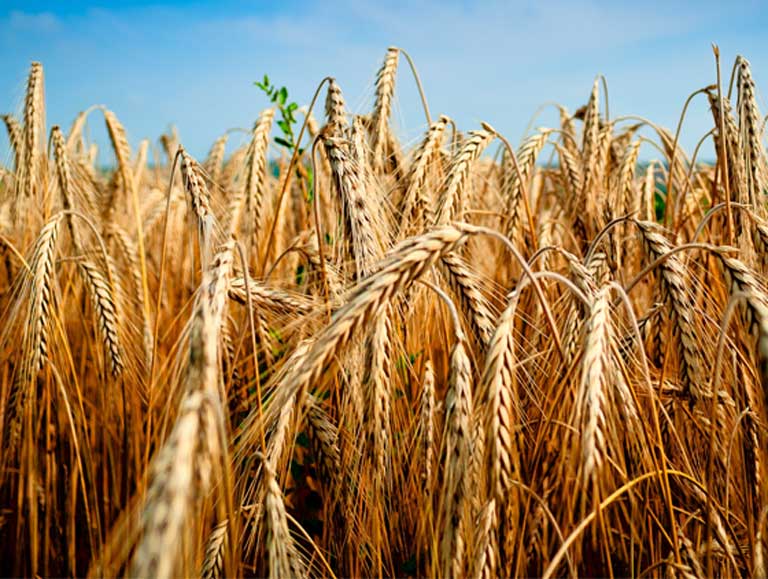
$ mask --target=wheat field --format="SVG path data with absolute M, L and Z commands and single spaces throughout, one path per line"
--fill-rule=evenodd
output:
M 312 107 L 297 110 L 296 146 L 285 148 L 274 141 L 280 106 L 264 109 L 239 147 L 231 130 L 213 143 L 206 159 L 194 159 L 173 132 L 133 149 L 117 113 L 99 105 L 84 110 L 68 129 L 46 126 L 43 65 L 32 63 L 22 111 L 3 116 L 12 151 L 0 175 L 0 569 L 11 576 L 285 577 L 735 576 L 766 577 L 768 325 L 768 158 L 750 63 L 742 57 L 691 95 L 711 110 L 714 162 L 679 147 L 679 132 L 639 117 L 610 117 L 605 79 L 585 80 L 585 105 L 573 113 L 559 106 L 559 125 L 531 130 L 516 147 L 488 124 L 459 128 L 448 115 L 433 116 L 424 97 L 424 132 L 409 143 L 400 139 L 390 120 L 398 82 L 416 70 L 406 52 L 390 47 L 378 72 L 371 112 L 352 114 L 335 79 L 323 79 Z M 104 121 L 109 142 L 91 143 L 87 126 Z M 98 166 L 99 146 L 111 167 Z

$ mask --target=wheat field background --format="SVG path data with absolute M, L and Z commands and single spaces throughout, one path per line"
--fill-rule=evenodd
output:
M 711 109 L 712 163 L 679 146 L 680 133 L 635 116 L 611 117 L 605 78 L 585 79 L 584 106 L 573 112 L 559 105 L 559 124 L 508 138 L 486 123 L 463 128 L 422 100 L 427 131 L 406 143 L 389 124 L 398 80 L 416 71 L 406 52 L 389 48 L 376 77 L 373 110 L 352 115 L 334 78 L 323 79 L 313 102 L 299 108 L 265 78 L 261 85 L 274 103 L 259 115 L 241 147 L 232 146 L 234 131 L 224 132 L 204 159 L 193 159 L 173 132 L 132 149 L 117 113 L 103 107 L 86 108 L 69 127 L 47 126 L 44 66 L 31 63 L 22 111 L 3 116 L 13 154 L 0 173 L 0 572 L 10 576 L 268 577 L 729 576 L 766 577 L 768 325 L 768 158 L 751 66 L 743 56 L 691 91 Z M 109 143 L 91 142 L 87 126 L 105 122 Z M 105 169 L 96 162 L 99 148 L 114 162 Z

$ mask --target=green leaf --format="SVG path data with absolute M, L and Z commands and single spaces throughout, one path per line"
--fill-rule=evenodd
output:
M 298 109 L 298 104 L 295 102 L 291 102 L 291 103 L 287 105 L 286 110 L 290 113 L 292 113 Z
M 292 133 L 291 128 L 289 124 L 286 120 L 278 120 L 277 123 L 280 128 L 284 134 L 289 135 Z
M 268 87 L 270 83 L 268 75 L 265 73 L 263 77 L 263 83 L 265 87 Z
M 275 137 L 274 140 L 277 144 L 288 148 L 292 150 L 294 147 L 293 143 L 281 137 Z
M 287 87 L 281 87 L 279 91 L 277 92 L 278 98 L 277 103 L 278 101 L 281 106 L 285 106 L 288 96 L 288 92 L 286 88 Z

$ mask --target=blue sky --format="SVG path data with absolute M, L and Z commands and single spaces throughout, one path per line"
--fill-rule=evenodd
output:
M 48 123 L 68 127 L 77 112 L 93 104 L 103 104 L 115 111 L 126 127 L 133 144 L 146 137 L 154 140 L 173 123 L 186 147 L 195 155 L 203 157 L 214 139 L 229 127 L 250 127 L 267 100 L 252 84 L 266 72 L 278 84 L 285 84 L 300 105 L 309 100 L 318 82 L 327 74 L 337 77 L 352 112 L 366 112 L 372 103 L 374 77 L 387 47 L 394 44 L 408 50 L 419 69 L 433 114 L 446 113 L 456 119 L 462 129 L 470 129 L 487 120 L 514 142 L 519 142 L 533 114 L 542 104 L 556 100 L 573 110 L 585 102 L 596 73 L 607 75 L 612 116 L 636 113 L 673 128 L 688 94 L 716 79 L 711 42 L 720 44 L 726 80 L 735 55 L 742 54 L 751 61 L 763 112 L 768 112 L 760 89 L 768 83 L 768 10 L 758 2 L 606 2 L 597 0 L 496 2 L 332 0 L 316 3 L 294 0 L 277 2 L 142 0 L 115 2 L 0 0 L 0 112 L 20 112 L 29 62 L 39 59 L 45 67 Z M 399 75 L 395 122 L 402 137 L 410 143 L 425 127 L 415 86 L 403 66 Z M 689 152 L 712 123 L 704 98 L 695 101 L 684 127 L 682 142 Z M 557 118 L 551 107 L 536 119 L 535 125 L 553 125 Z M 96 140 L 104 139 L 101 119 L 93 115 L 91 133 Z M 8 159 L 6 136 L 0 136 L 0 157 Z M 658 155 L 646 146 L 645 157 Z

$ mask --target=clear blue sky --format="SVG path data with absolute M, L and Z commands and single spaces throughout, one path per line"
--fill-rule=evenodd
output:
M 20 112 L 29 62 L 39 59 L 46 69 L 47 122 L 68 127 L 77 112 L 92 104 L 106 104 L 123 120 L 133 144 L 146 136 L 155 141 L 162 130 L 174 123 L 186 148 L 203 157 L 212 141 L 229 127 L 249 127 L 267 102 L 252 83 L 266 72 L 302 104 L 308 101 L 317 83 L 326 75 L 336 76 L 353 112 L 366 112 L 372 102 L 374 76 L 388 45 L 399 45 L 409 51 L 419 68 L 433 114 L 447 113 L 467 130 L 486 120 L 517 143 L 538 106 L 549 101 L 561 102 L 573 110 L 585 102 L 596 74 L 603 73 L 608 78 L 611 115 L 640 114 L 673 128 L 688 93 L 715 80 L 711 42 L 720 44 L 725 78 L 737 53 L 751 60 L 763 111 L 768 112 L 761 88 L 768 85 L 768 12 L 764 2 L 672 2 L 542 1 L 484 2 L 373 0 L 245 2 L 236 0 L 155 2 L 144 0 L 115 2 L 0 0 L 0 112 Z M 402 66 L 399 78 L 395 121 L 404 139 L 415 139 L 425 126 L 414 84 Z M 711 123 L 704 98 L 694 103 L 681 140 L 689 151 Z M 536 125 L 552 125 L 557 119 L 551 109 L 537 119 Z M 99 140 L 103 136 L 101 119 L 94 115 L 92 135 Z M 0 130 L 0 157 L 8 159 L 6 135 Z M 656 154 L 645 148 L 646 158 Z

